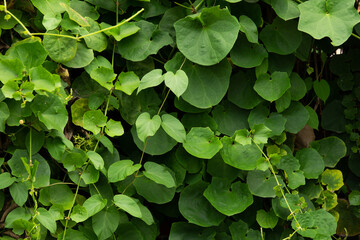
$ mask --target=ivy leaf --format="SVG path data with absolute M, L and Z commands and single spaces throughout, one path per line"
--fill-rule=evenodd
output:
M 222 144 L 220 141 L 214 134 L 209 127 L 204 128 L 200 127 L 193 127 L 187 135 L 186 138 L 185 143 L 184 141 L 183 146 L 188 153 L 199 158 L 210 159 L 222 148 Z
M 143 142 L 145 142 L 145 139 L 150 136 L 154 136 L 156 132 L 157 132 L 161 125 L 161 119 L 159 115 L 155 115 L 151 120 L 150 115 L 148 112 L 143 112 L 145 113 L 140 114 L 135 122 L 137 134 L 139 139 Z
M 139 77 L 132 71 L 128 72 L 121 72 L 118 77 L 116 82 L 115 83 L 115 89 L 118 90 L 122 91 L 128 95 L 131 95 L 135 89 L 139 87 L 140 83 Z
M 256 81 L 254 86 L 254 90 L 262 97 L 266 100 L 271 102 L 276 100 L 280 98 L 290 87 L 290 80 L 286 72 L 275 72 L 271 74 L 271 76 L 268 74 L 263 74 L 259 76 L 259 77 Z
M 213 177 L 210 185 L 206 189 L 203 194 L 216 209 L 220 212 L 228 216 L 231 216 L 242 212 L 249 206 L 253 203 L 253 198 L 248 188 L 247 184 L 243 183 L 239 181 L 231 184 L 229 180 L 216 177 Z
M 230 14 L 229 9 L 222 9 L 218 6 L 205 8 L 200 13 L 188 16 L 177 21 L 174 25 L 176 33 L 177 46 L 187 59 L 198 64 L 207 66 L 219 63 L 229 53 L 235 42 L 240 28 L 239 24 L 236 18 Z
M 140 208 L 137 203 L 134 199 L 126 195 L 120 194 L 118 194 L 114 196 L 114 204 L 118 207 L 131 215 L 135 217 L 140 218 L 142 217 L 142 214 Z
M 83 124 L 84 129 L 88 130 L 92 132 L 96 135 L 96 134 L 100 133 L 100 129 L 105 126 L 107 121 L 107 117 L 105 116 L 101 110 L 90 110 L 85 113 L 83 117 Z
M 323 79 L 319 81 L 314 81 L 313 86 L 315 92 L 318 97 L 325 102 L 327 102 L 326 101 L 330 94 L 330 87 L 327 81 Z
M 162 74 L 162 70 L 160 69 L 154 69 L 142 77 L 140 84 L 137 91 L 137 95 L 141 91 L 148 88 L 157 86 L 163 82 L 164 81 L 164 77 Z
M 340 2 L 336 0 L 313 0 L 302 3 L 298 6 L 300 11 L 299 25 L 298 26 L 299 30 L 309 34 L 316 39 L 320 39 L 324 37 L 328 37 L 331 39 L 334 46 L 338 46 L 345 42 L 350 36 L 355 25 L 360 22 L 360 18 L 354 6 L 354 2 L 351 0 L 345 0 Z
M 59 132 L 63 132 L 64 128 L 67 123 L 68 119 L 68 113 L 64 105 L 59 98 L 55 94 L 48 93 L 48 95 L 36 95 L 31 105 L 31 110 L 48 129 L 55 129 L 59 131 Z
M 240 31 L 244 33 L 245 33 L 247 40 L 252 43 L 258 43 L 258 33 L 256 24 L 254 23 L 252 19 L 245 15 L 241 15 L 239 19 L 240 27 Z
M 338 190 L 344 185 L 343 180 L 343 175 L 341 171 L 336 169 L 326 169 L 321 175 L 321 182 L 323 185 L 327 185 L 327 189 L 330 191 L 336 191 Z
M 54 234 L 56 230 L 57 226 L 56 225 L 56 221 L 53 217 L 51 213 L 49 213 L 46 209 L 42 208 L 39 208 L 37 209 L 38 215 L 36 215 L 36 219 L 52 233 Z
M 178 70 L 174 75 L 174 73 L 170 71 L 164 74 L 165 81 L 165 85 L 170 88 L 170 89 L 178 98 L 186 91 L 188 84 L 188 78 L 186 74 L 183 70 Z
M 116 121 L 111 119 L 106 123 L 106 127 L 105 130 L 106 134 L 110 136 L 111 137 L 120 136 L 124 134 L 124 129 L 120 121 Z
M 134 162 L 130 160 L 120 160 L 110 165 L 108 169 L 108 178 L 109 182 L 116 182 L 124 180 L 127 177 L 131 175 L 135 172 L 141 168 L 141 164 L 135 164 L 134 166 Z
M 168 188 L 176 187 L 176 182 L 174 178 L 173 174 L 168 168 L 156 163 L 152 162 L 146 162 L 144 165 L 145 171 L 143 171 L 144 176 L 150 179 L 159 184 L 161 184 L 167 187 Z
M 1 74 L 0 76 L 0 80 L 3 84 L 7 84 L 5 83 L 15 80 L 21 80 L 23 76 L 23 72 L 25 68 L 21 61 L 18 59 L 17 58 L 13 59 L 0 58 L 0 70 Z
M 167 134 L 177 141 L 178 142 L 182 143 L 185 141 L 186 137 L 186 132 L 184 127 L 182 123 L 175 117 L 169 114 L 165 114 L 161 116 L 162 122 L 161 121 L 161 126 Z
M 257 211 L 256 216 L 256 220 L 261 227 L 264 228 L 269 228 L 273 229 L 277 224 L 278 222 L 278 218 L 275 214 L 273 209 L 272 209 L 268 212 L 262 209 L 261 209 Z

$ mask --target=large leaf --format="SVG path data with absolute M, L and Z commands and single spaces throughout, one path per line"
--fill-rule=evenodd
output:
M 300 11 L 299 26 L 298 25 L 299 30 L 307 33 L 316 39 L 320 39 L 324 37 L 329 37 L 332 41 L 332 45 L 338 46 L 345 42 L 351 34 L 353 28 L 360 20 L 358 13 L 354 7 L 354 2 L 351 0 L 345 0 L 340 2 L 336 0 L 313 0 L 302 3 L 298 6 Z
M 199 158 L 210 159 L 222 148 L 222 144 L 220 141 L 209 128 L 193 127 L 187 135 L 186 138 L 185 143 L 184 141 L 183 146 L 188 153 Z
M 204 192 L 203 194 L 216 209 L 220 212 L 228 216 L 231 216 L 242 212 L 249 206 L 253 203 L 253 198 L 248 188 L 247 184 L 243 183 L 239 181 L 231 184 L 230 180 L 214 177 L 213 177 L 211 183 Z
M 205 66 L 213 65 L 220 62 L 230 51 L 236 40 L 239 29 L 239 24 L 236 18 L 230 14 L 229 9 L 220 9 L 218 5 L 217 7 L 204 8 L 201 13 L 188 16 L 176 22 L 174 25 L 176 33 L 177 44 L 181 52 L 190 60 L 201 65 L 207 65 Z

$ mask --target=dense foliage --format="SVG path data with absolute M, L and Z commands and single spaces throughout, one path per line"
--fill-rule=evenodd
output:
M 171 240 L 194 239 L 238 240 L 277 239 L 326 239 L 356 238 L 360 233 L 360 113 L 358 109 L 360 101 L 360 36 L 360 18 L 355 0 L 199 0 L 193 1 L 147 0 L 0 0 L 0 167 L 0 239 L 100 239 Z

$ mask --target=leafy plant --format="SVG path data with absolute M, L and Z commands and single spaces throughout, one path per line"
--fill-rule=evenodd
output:
M 360 101 L 359 68 L 357 62 L 360 46 L 360 18 L 355 1 L 319 0 L 298 1 L 288 0 L 220 0 L 172 1 L 164 0 L 108 1 L 86 0 L 4 1 L 0 4 L 0 209 L 0 239 L 171 239 L 339 239 L 356 237 L 360 235 L 359 153 L 360 145 L 358 105 Z

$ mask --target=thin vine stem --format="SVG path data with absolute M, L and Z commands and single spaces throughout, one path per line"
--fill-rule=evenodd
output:
M 360 40 L 360 36 L 357 35 L 353 33 L 351 35 L 356 38 Z

